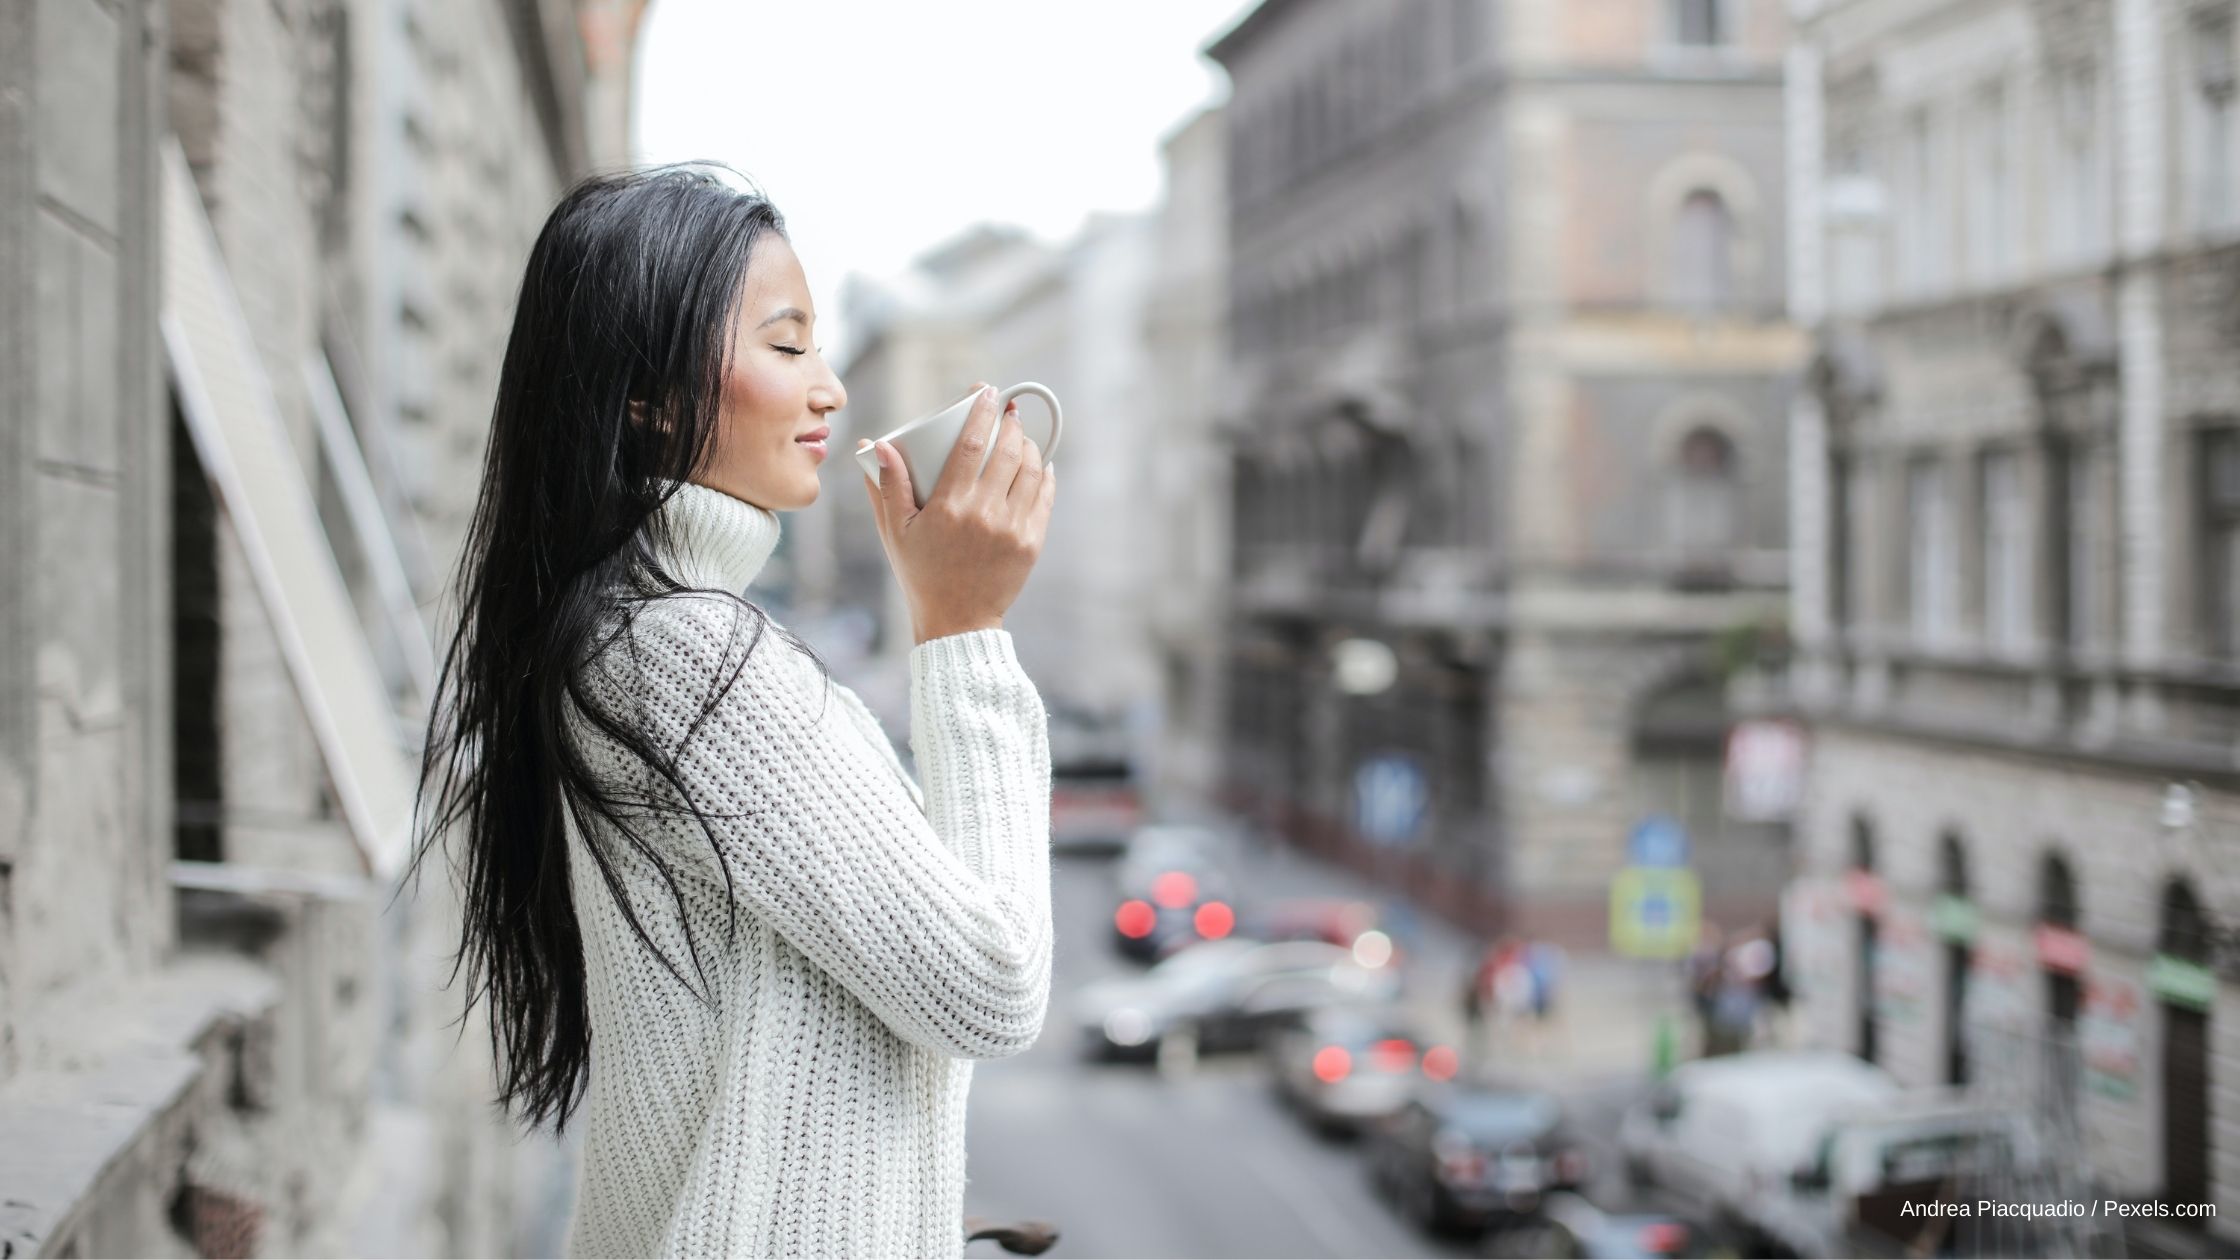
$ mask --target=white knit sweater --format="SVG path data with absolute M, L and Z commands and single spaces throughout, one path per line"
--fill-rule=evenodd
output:
M 591 1062 L 572 1256 L 960 1256 L 967 1103 L 973 1061 L 1017 1054 L 1035 1042 L 1047 1008 L 1053 940 L 1048 845 L 1050 794 L 1047 716 L 1003 629 L 934 638 L 911 651 L 911 737 L 922 793 L 866 705 L 768 627 L 753 648 L 756 616 L 728 598 L 675 595 L 647 606 L 589 679 L 600 695 L 677 758 L 678 774 L 714 822 L 715 843 L 688 817 L 655 813 L 633 827 L 674 866 L 713 1004 L 702 1004 L 633 935 L 570 819 L 570 876 L 588 975 Z M 780 536 L 776 515 L 713 489 L 686 483 L 663 509 L 682 529 L 671 563 L 687 583 L 743 592 Z M 634 912 L 696 990 L 701 987 L 667 884 L 616 830 L 599 824 Z M 636 799 L 675 796 L 570 707 L 570 727 L 594 765 Z M 697 732 L 692 721 L 744 658 L 744 668 Z M 726 939 L 727 911 L 737 907 L 737 936 Z

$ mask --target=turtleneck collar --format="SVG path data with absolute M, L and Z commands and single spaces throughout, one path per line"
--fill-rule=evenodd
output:
M 760 572 L 775 549 L 781 534 L 779 517 L 771 511 L 698 483 L 662 482 L 664 491 L 674 486 L 674 493 L 656 512 L 668 521 L 676 537 L 676 550 L 663 556 L 677 579 L 693 586 L 743 592 Z

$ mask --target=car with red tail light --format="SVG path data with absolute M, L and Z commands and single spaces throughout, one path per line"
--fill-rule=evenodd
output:
M 1142 961 L 1155 961 L 1202 942 L 1238 935 L 1232 839 L 1219 832 L 1198 825 L 1162 823 L 1137 828 L 1113 871 L 1116 903 L 1112 919 L 1113 941 L 1120 954 Z
M 1367 1127 L 1364 1151 L 1372 1184 L 1395 1202 L 1405 1216 L 1430 1233 L 1507 1228 L 1536 1218 L 1549 1192 L 1576 1189 L 1592 1171 L 1566 1123 L 1563 1107 L 1554 1095 L 1543 1090 L 1450 1083 L 1426 1083 L 1394 1114 Z
M 1480 1255 L 1498 1260 L 1674 1260 L 1729 1252 L 1702 1230 L 1681 1219 L 1664 1214 L 1606 1212 L 1579 1195 L 1561 1192 L 1547 1195 L 1542 1212 L 1509 1228 L 1488 1232 L 1481 1242 Z
M 1397 1112 L 1421 1083 L 1453 1080 L 1459 1067 L 1457 1048 L 1425 1036 L 1419 1019 L 1397 1004 L 1345 1004 L 1309 1011 L 1296 1027 L 1273 1032 L 1264 1046 L 1272 1087 L 1280 1100 L 1320 1132 L 1335 1135 L 1358 1133 L 1364 1125 Z

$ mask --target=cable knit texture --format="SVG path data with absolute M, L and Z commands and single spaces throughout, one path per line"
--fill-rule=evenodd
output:
M 1047 1006 L 1053 941 L 1048 844 L 1050 785 L 1046 710 L 1002 629 L 932 639 L 910 652 L 912 743 L 922 787 L 911 782 L 881 725 L 860 700 L 782 638 L 730 598 L 684 594 L 653 602 L 589 673 L 587 684 L 625 721 L 677 756 L 677 773 L 712 823 L 715 843 L 689 816 L 628 810 L 633 828 L 674 867 L 713 1005 L 704 1003 L 678 912 L 660 873 L 610 824 L 597 823 L 634 913 L 691 984 L 680 983 L 635 937 L 570 819 L 570 875 L 588 974 L 591 1068 L 571 1254 L 579 1256 L 961 1256 L 967 1095 L 974 1061 L 1018 1054 L 1037 1038 Z M 681 529 L 670 563 L 688 583 L 743 593 L 777 545 L 778 517 L 716 490 L 685 483 L 662 509 Z M 674 802 L 675 791 L 570 707 L 570 730 L 604 778 L 630 798 Z M 720 690 L 712 717 L 693 728 L 704 705 Z

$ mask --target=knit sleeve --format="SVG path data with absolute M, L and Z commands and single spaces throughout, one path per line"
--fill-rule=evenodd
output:
M 739 903 L 849 989 L 903 1039 L 936 1052 L 971 1060 L 1004 1057 L 1028 1049 L 1040 1032 L 1048 1001 L 1053 933 L 1048 846 L 1050 779 L 1046 713 L 1004 630 L 981 631 L 929 641 L 911 653 L 913 744 L 925 790 L 923 810 L 885 755 L 848 722 L 823 719 L 824 688 L 803 683 L 803 666 L 776 634 L 756 635 L 755 614 L 729 600 L 679 596 L 649 605 L 633 632 L 629 703 L 658 749 L 675 756 L 675 771 L 714 833 L 715 843 L 686 815 L 657 830 L 679 859 L 721 869 Z

